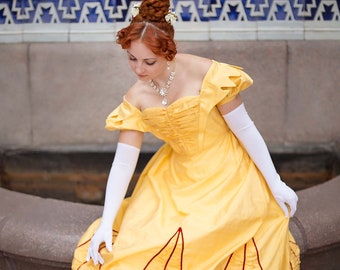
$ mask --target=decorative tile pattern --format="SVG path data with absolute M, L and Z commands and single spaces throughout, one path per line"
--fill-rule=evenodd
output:
M 234 35 L 239 31 L 243 31 L 244 26 L 248 27 L 250 31 L 261 31 L 258 25 L 265 22 L 266 28 L 285 33 L 292 27 L 301 31 L 301 39 L 305 39 L 305 22 L 309 22 L 308 31 L 315 27 L 319 32 L 324 28 L 333 35 L 334 39 L 340 39 L 340 0 L 172 0 L 172 9 L 180 16 L 176 26 L 179 32 L 184 32 L 187 39 L 195 38 L 195 33 L 188 34 L 191 27 L 204 36 L 211 38 L 215 35 L 203 32 L 209 31 L 217 26 L 219 32 L 223 32 L 223 28 Z M 117 23 L 127 23 L 131 17 L 131 6 L 138 1 L 122 0 L 39 0 L 0 0 L 0 41 L 7 42 L 4 38 L 19 35 L 21 41 L 25 41 L 25 37 L 32 32 L 46 34 L 50 27 L 52 35 L 65 34 L 67 41 L 71 41 L 72 29 L 82 29 L 86 25 L 87 31 L 83 29 L 83 34 L 96 31 L 106 24 L 102 32 L 115 30 Z M 44 31 L 39 31 L 40 26 Z M 233 31 L 229 30 L 232 25 Z

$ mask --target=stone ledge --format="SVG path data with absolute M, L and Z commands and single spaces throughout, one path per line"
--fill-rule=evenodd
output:
M 22 264 L 24 260 L 36 266 L 28 269 L 37 269 L 37 264 L 41 264 L 38 269 L 49 269 L 44 266 L 55 267 L 58 269 L 68 269 L 72 259 L 73 251 L 80 237 L 93 220 L 99 217 L 103 207 L 42 198 L 11 191 L 0 189 L 0 248 L 4 260 L 8 261 L 6 265 L 13 265 Z
M 292 220 L 299 228 L 300 231 L 303 230 L 304 239 L 302 247 L 309 252 L 325 247 L 336 244 L 340 244 L 340 207 L 339 209 L 340 201 L 340 176 L 335 178 L 322 184 L 304 190 L 298 193 L 299 196 L 298 209 L 295 216 Z
M 28 270 L 33 269 L 48 270 L 69 269 L 74 249 L 80 237 L 92 221 L 101 215 L 103 207 L 42 198 L 11 191 L 0 188 L 0 263 L 1 269 L 23 269 Z M 323 255 L 332 254 L 339 258 L 340 248 L 340 213 L 339 204 L 340 176 L 327 182 L 298 192 L 299 198 L 299 207 L 297 213 L 290 223 L 292 232 L 302 251 L 302 265 L 309 266 L 301 269 L 316 270 L 321 264 L 324 270 L 336 269 L 335 263 L 340 263 L 335 260 L 325 261 L 328 257 Z M 309 254 L 313 254 L 312 259 L 319 255 L 322 261 L 308 265 Z

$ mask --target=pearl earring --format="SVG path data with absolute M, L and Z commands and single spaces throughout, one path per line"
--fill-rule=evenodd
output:
M 170 63 L 171 62 L 167 61 L 167 70 L 170 70 Z

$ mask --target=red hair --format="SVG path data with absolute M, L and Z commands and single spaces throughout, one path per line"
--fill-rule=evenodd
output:
M 165 21 L 165 15 L 168 14 L 170 5 L 168 0 L 164 1 L 158 0 L 144 0 L 139 8 L 139 14 L 133 18 L 129 26 L 120 30 L 117 34 L 117 44 L 120 44 L 123 49 L 128 49 L 130 46 L 132 41 L 141 40 L 155 55 L 162 56 L 169 61 L 173 60 L 177 52 L 176 45 L 174 39 L 174 30 L 173 26 Z

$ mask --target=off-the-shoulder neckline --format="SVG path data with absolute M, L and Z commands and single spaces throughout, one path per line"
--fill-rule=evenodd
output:
M 184 96 L 180 98 L 177 99 L 173 102 L 167 106 L 159 106 L 149 107 L 142 110 L 139 109 L 128 101 L 125 96 L 124 94 L 123 98 L 124 102 L 126 103 L 133 108 L 141 113 L 143 113 L 150 110 L 162 110 L 164 111 L 169 110 L 177 104 L 177 103 L 182 102 L 187 99 L 196 99 L 200 98 L 201 93 L 197 95 L 192 95 Z
M 124 102 L 125 102 L 138 111 L 142 113 L 149 110 L 166 110 L 170 109 L 178 103 L 184 100 L 189 99 L 196 99 L 200 97 L 202 93 L 202 89 L 205 81 L 209 73 L 211 72 L 212 68 L 216 62 L 215 60 L 211 60 L 211 64 L 210 64 L 209 68 L 203 78 L 200 90 L 198 95 L 189 95 L 181 97 L 172 102 L 167 106 L 159 106 L 149 107 L 142 110 L 141 110 L 135 106 L 127 100 L 125 94 L 123 97 Z

